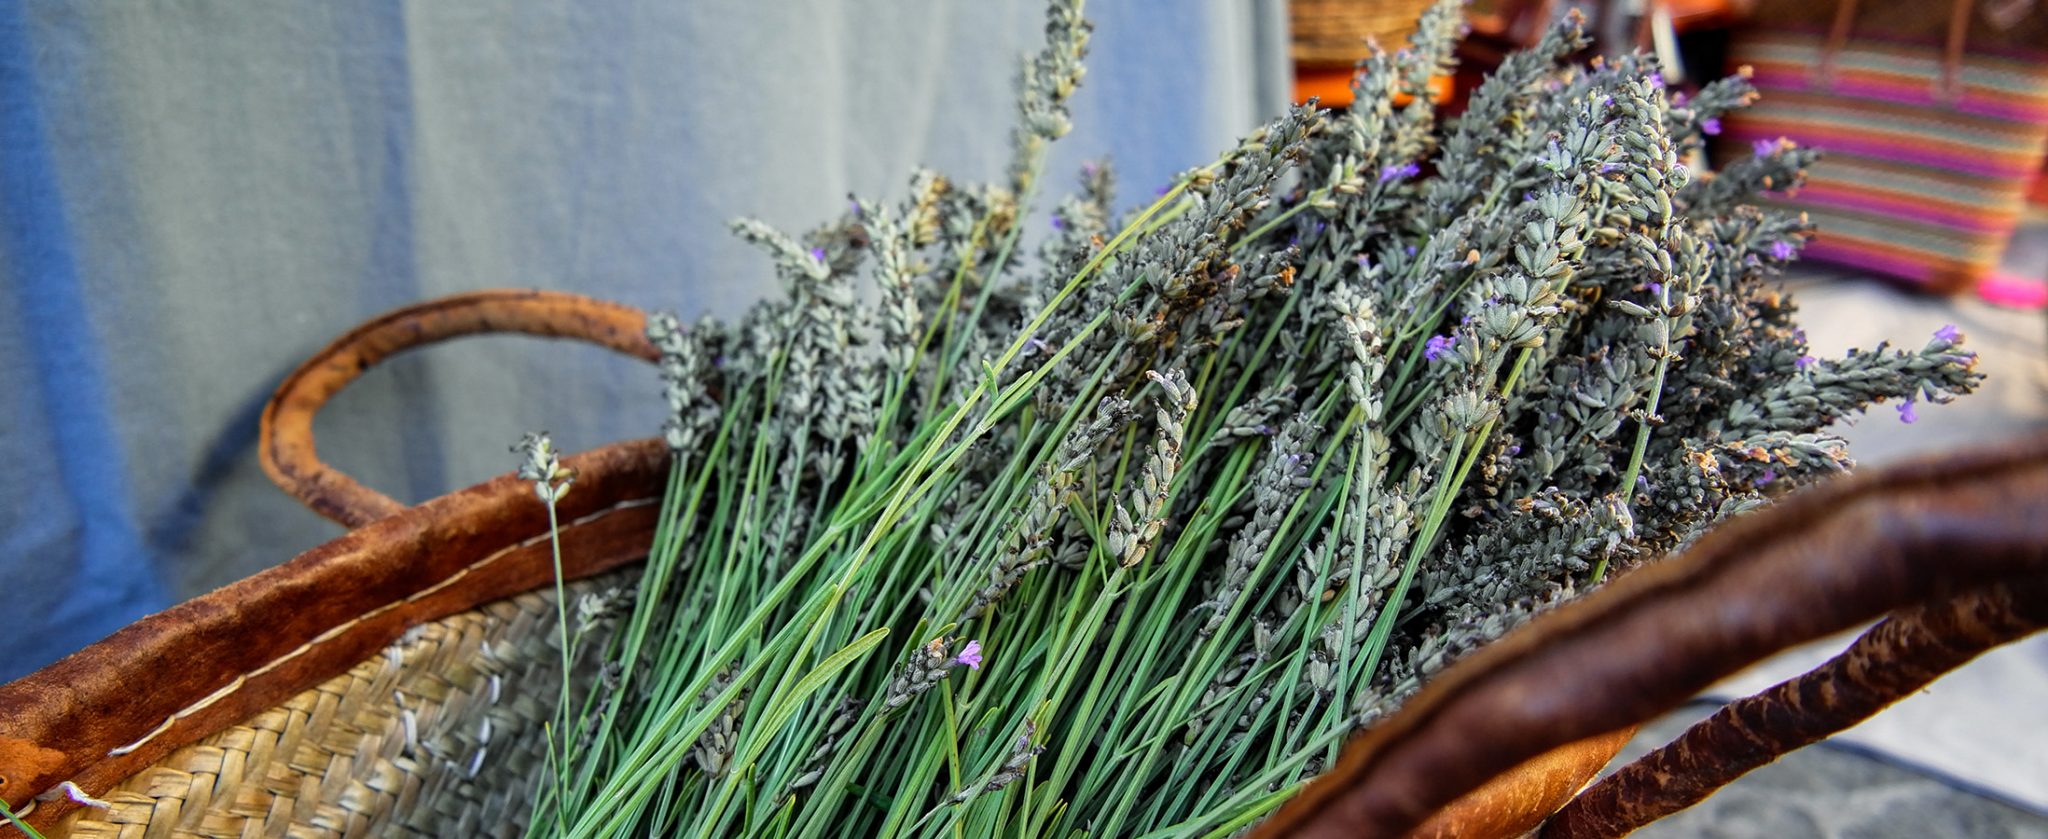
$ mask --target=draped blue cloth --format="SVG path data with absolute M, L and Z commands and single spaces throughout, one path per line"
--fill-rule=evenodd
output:
M 0 680 L 23 674 L 159 608 L 275 564 L 340 533 L 267 484 L 253 447 L 261 404 L 285 372 L 335 335 L 387 308 L 468 289 L 502 286 L 564 288 L 646 307 L 731 316 L 776 288 L 766 261 L 725 233 L 726 220 L 744 213 L 796 232 L 838 214 L 849 193 L 895 201 L 920 163 L 969 181 L 1002 176 L 1019 58 L 1041 39 L 1043 8 L 1034 0 L 533 3 L 166 0 L 96 3 L 0 2 L 0 492 L 0 611 L 11 622 L 0 652 Z M 371 486 L 413 503 L 512 469 L 508 447 L 525 430 L 550 429 L 567 451 L 657 432 L 661 405 L 652 370 L 589 347 L 490 337 L 396 359 L 336 398 L 317 425 L 323 457 Z M 1285 43 L 1278 2 L 1098 0 L 1090 72 L 1075 102 L 1076 132 L 1058 144 L 1045 183 L 1064 192 L 1082 158 L 1114 159 L 1133 204 L 1182 169 L 1205 162 L 1283 104 Z

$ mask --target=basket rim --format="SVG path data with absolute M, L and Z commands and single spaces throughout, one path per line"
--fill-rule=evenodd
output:
M 508 473 L 407 509 L 338 537 L 271 568 L 140 620 L 77 652 L 0 688 L 0 794 L 17 809 L 66 780 L 91 790 L 116 784 L 182 746 L 224 729 L 347 670 L 417 625 L 554 583 L 546 507 L 535 500 L 530 484 Z M 660 439 L 642 439 L 611 444 L 564 460 L 580 477 L 561 505 L 564 577 L 577 580 L 645 559 L 668 469 L 669 451 Z M 60 795 L 37 808 L 27 821 L 40 830 L 79 805 Z

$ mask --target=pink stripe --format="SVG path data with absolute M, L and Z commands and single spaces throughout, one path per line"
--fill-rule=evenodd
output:
M 1930 281 L 1931 267 L 1923 263 L 1889 258 L 1880 254 L 1858 248 L 1852 244 L 1835 244 L 1830 242 L 1824 233 L 1818 233 L 1802 250 L 1802 258 L 1833 263 L 1875 272 L 1916 283 L 1925 284 Z
M 1830 130 L 1808 123 L 1779 121 L 1752 118 L 1732 125 L 1729 134 L 1732 139 L 1761 139 L 1785 136 L 1803 145 L 1826 152 L 1837 151 L 1875 159 L 1906 163 L 1931 169 L 1966 173 L 1994 179 L 2016 179 L 2031 176 L 2034 166 L 2026 161 L 2002 162 L 1994 155 L 1957 153 L 1933 150 L 1908 141 L 1892 141 L 1873 134 Z
M 1807 72 L 1758 68 L 1752 81 L 1766 95 L 1772 89 L 1839 94 L 1905 105 L 1957 111 L 1976 116 L 2026 124 L 2048 123 L 2048 107 L 2028 106 L 2025 100 L 1999 95 L 1977 88 L 1966 87 L 1964 98 L 1953 105 L 1935 100 L 1933 80 L 1908 84 L 1881 81 L 1867 76 L 1846 74 L 1837 79 L 1834 85 L 1825 88 L 1811 83 Z
M 1856 212 L 1876 213 L 1968 233 L 2004 234 L 2013 229 L 2016 218 L 2010 215 L 2002 216 L 1988 212 L 1961 212 L 1914 200 L 1874 195 L 1861 190 L 1849 191 L 1833 188 L 1821 182 L 1809 181 L 1789 203 L 1808 202 L 1818 206 L 1833 207 Z

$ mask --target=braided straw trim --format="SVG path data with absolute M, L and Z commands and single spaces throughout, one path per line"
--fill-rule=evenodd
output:
M 65 818 L 54 835 L 88 839 L 166 839 L 190 837 L 519 836 L 548 753 L 543 727 L 553 716 L 560 676 L 554 591 L 549 586 L 417 627 L 381 654 L 245 722 L 178 750 L 100 796 L 109 808 L 80 808 Z M 637 569 L 574 582 L 566 587 L 570 598 L 632 584 Z M 575 684 L 594 685 L 597 656 L 582 655 Z M 581 650 L 602 650 L 610 626 L 604 624 L 583 638 Z

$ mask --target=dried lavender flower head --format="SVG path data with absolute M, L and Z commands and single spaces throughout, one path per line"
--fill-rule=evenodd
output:
M 663 590 L 636 599 L 667 660 L 701 666 L 647 686 L 642 719 L 698 718 L 697 740 L 645 749 L 696 758 L 676 776 L 670 824 L 788 824 L 816 835 L 993 824 L 1027 775 L 1033 830 L 1114 835 L 1248 823 L 1273 802 L 1258 791 L 1317 770 L 1323 749 L 1406 697 L 1448 662 L 1608 575 L 1682 547 L 1711 526 L 1851 464 L 1833 425 L 1884 401 L 1904 420 L 1976 387 L 1975 358 L 1952 327 L 1920 346 L 1815 358 L 1776 279 L 1813 231 L 1762 199 L 1798 185 L 1817 152 L 1778 140 L 1709 170 L 1698 150 L 1756 92 L 1739 76 L 1679 98 L 1644 55 L 1569 63 L 1588 40 L 1572 15 L 1503 63 L 1455 119 L 1434 108 L 1426 84 L 1454 66 L 1463 6 L 1437 3 L 1406 48 L 1368 58 L 1348 109 L 1293 108 L 1119 218 L 1108 165 L 1090 164 L 1067 200 L 1037 204 L 1045 144 L 1065 133 L 1091 30 L 1072 0 L 1054 0 L 1044 49 L 1026 62 L 1012 166 L 1001 184 L 974 185 L 919 171 L 897 203 L 856 199 L 839 218 L 799 237 L 743 220 L 734 232 L 762 249 L 789 292 L 730 325 L 650 319 L 671 413 L 665 436 L 678 455 Z M 751 703 L 737 679 L 814 689 L 781 731 L 750 731 L 782 697 Z M 551 448 L 534 444 L 532 474 L 556 481 Z M 1029 224 L 1054 227 L 1029 254 L 1017 244 Z M 889 650 L 832 658 L 871 640 L 883 628 Z M 879 812 L 866 801 L 893 799 L 924 815 Z M 747 658 L 721 657 L 726 637 L 743 638 Z

